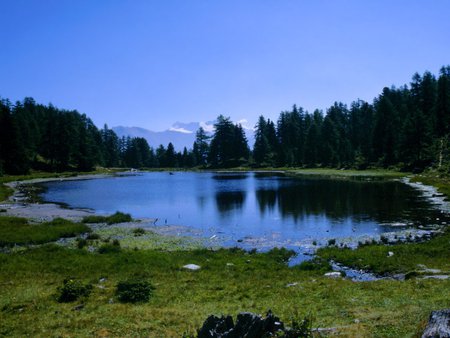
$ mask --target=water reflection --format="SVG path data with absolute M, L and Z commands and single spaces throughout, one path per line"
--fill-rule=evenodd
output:
M 177 173 L 171 176 L 166 173 L 147 173 L 137 176 L 114 177 L 95 180 L 54 182 L 44 184 L 48 189 L 43 196 L 46 200 L 66 203 L 73 207 L 91 208 L 100 213 L 110 214 L 118 210 L 131 214 L 135 217 L 168 219 L 168 224 L 185 225 L 213 234 L 221 233 L 235 239 L 249 236 L 265 238 L 272 242 L 281 239 L 288 241 L 302 240 L 308 238 L 341 237 L 379 233 L 384 230 L 380 223 L 390 223 L 399 222 L 419 224 L 426 218 L 448 222 L 444 215 L 432 208 L 431 204 L 416 190 L 400 182 L 391 181 L 367 182 L 320 179 L 290 178 L 271 173 Z
M 227 213 L 231 211 L 237 211 L 242 210 L 245 200 L 246 194 L 242 191 L 236 191 L 222 192 L 218 191 L 215 196 L 216 204 L 218 210 L 222 215 Z
M 406 218 L 410 214 L 404 211 L 424 207 L 419 199 L 410 197 L 415 194 L 412 189 L 398 182 L 378 182 L 366 183 L 350 181 L 336 181 L 316 179 L 288 180 L 277 179 L 279 185 L 275 188 L 272 182 L 263 179 L 257 181 L 255 193 L 261 216 L 277 207 L 282 218 L 293 218 L 296 222 L 312 215 L 317 216 L 324 215 L 333 220 L 340 221 L 350 217 L 356 221 L 360 221 L 371 218 L 379 222 L 389 221 L 394 217 Z
M 216 174 L 211 177 L 215 180 L 240 180 L 249 178 L 247 173 L 219 173 L 221 174 Z

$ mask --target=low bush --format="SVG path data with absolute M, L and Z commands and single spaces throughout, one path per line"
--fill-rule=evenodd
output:
M 58 302 L 72 302 L 80 298 L 89 296 L 92 290 L 92 284 L 84 284 L 80 281 L 75 279 L 65 279 L 63 282 L 63 285 L 59 290 Z
M 295 251 L 284 248 L 285 247 L 279 248 L 276 247 L 267 252 L 267 255 L 273 259 L 277 262 L 281 263 L 285 263 L 289 261 L 290 258 L 296 255 Z
M 99 247 L 98 252 L 101 254 L 113 253 L 117 253 L 121 251 L 121 248 L 120 243 L 116 238 L 112 243 L 108 243 L 104 244 Z
M 133 280 L 129 281 L 122 281 L 117 284 L 117 296 L 120 302 L 127 303 L 131 303 L 148 302 L 152 294 L 154 287 L 148 282 L 144 280 Z
M 112 215 L 108 216 L 99 216 L 97 215 L 85 216 L 82 221 L 84 223 L 106 223 L 110 225 L 119 223 L 130 222 L 132 221 L 132 218 L 130 214 L 126 214 L 118 211 Z
M 98 240 L 100 239 L 100 235 L 96 233 L 91 233 L 85 238 L 88 240 Z
M 136 228 L 134 229 L 133 230 L 133 234 L 136 236 L 141 236 L 145 234 L 146 232 L 146 230 L 142 228 Z
M 105 216 L 91 215 L 92 216 L 87 216 L 83 217 L 82 222 L 85 223 L 106 223 L 106 218 Z
M 329 247 L 330 246 L 334 246 L 336 243 L 336 239 L 329 239 L 328 242 Z
M 77 238 L 76 243 L 77 241 L 77 248 L 81 249 L 85 247 L 87 244 L 87 240 L 82 238 Z
M 295 267 L 298 269 L 304 271 L 317 271 L 324 272 L 331 271 L 331 267 L 329 263 L 325 260 L 318 257 L 316 257 L 311 260 L 301 262 L 300 264 Z
M 295 338 L 300 337 L 304 338 L 313 337 L 312 324 L 312 320 L 311 316 L 309 316 L 302 319 L 292 319 L 290 328 L 285 329 L 284 333 L 284 337 L 287 338 Z
M 107 218 L 107 223 L 110 224 L 122 223 L 127 222 L 131 222 L 132 220 L 132 218 L 130 214 L 128 214 L 120 212 L 116 212 L 116 213 L 108 217 Z

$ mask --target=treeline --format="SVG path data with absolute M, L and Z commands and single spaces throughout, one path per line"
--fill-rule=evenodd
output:
M 349 107 L 342 103 L 336 103 L 326 110 L 326 114 L 319 110 L 310 113 L 294 105 L 291 111 L 283 111 L 276 122 L 261 116 L 255 127 L 255 144 L 251 152 L 242 126 L 233 124 L 230 119 L 221 115 L 216 119 L 214 135 L 210 136 L 201 128 L 196 132 L 196 139 L 191 149 L 184 148 L 182 152 L 176 152 L 172 143 L 152 149 L 144 138 L 120 138 L 106 126 L 99 130 L 87 116 L 76 111 L 61 110 L 51 105 L 38 104 L 30 97 L 14 104 L 5 99 L 0 99 L 0 174 L 23 174 L 30 170 L 61 171 L 69 170 L 90 171 L 96 166 L 111 167 L 155 168 L 162 167 L 233 167 L 237 166 L 276 167 L 284 166 L 345 168 L 392 167 L 403 170 L 421 170 L 431 165 L 448 166 L 450 126 L 450 67 L 441 67 L 438 78 L 427 71 L 423 75 L 415 74 L 409 86 L 384 88 L 381 94 L 371 103 L 359 100 L 351 103 Z
M 323 114 L 318 109 L 311 114 L 296 106 L 290 111 L 281 113 L 276 125 L 271 121 L 261 116 L 256 126 L 255 145 L 253 151 L 254 162 L 261 166 L 297 166 L 314 167 L 319 166 L 339 168 L 393 167 L 402 170 L 421 170 L 431 165 L 442 166 L 448 159 L 448 144 L 450 132 L 450 67 L 442 67 L 438 79 L 429 72 L 414 75 L 410 86 L 385 88 L 372 104 L 359 100 L 354 102 L 348 107 L 342 103 L 336 103 Z
M 144 138 L 119 138 L 115 133 L 105 125 L 103 129 L 98 129 L 87 116 L 76 111 L 61 110 L 51 105 L 46 106 L 35 102 L 32 98 L 26 98 L 21 102 L 12 103 L 5 99 L 0 100 L 0 173 L 15 174 L 26 174 L 30 169 L 48 171 L 66 171 L 70 170 L 83 171 L 93 170 L 96 166 L 109 167 L 173 167 L 179 165 L 189 167 L 194 166 L 193 155 L 186 150 L 182 153 L 175 152 L 173 145 L 169 144 L 167 148 L 161 145 L 154 151 Z
M 298 166 L 313 167 L 320 166 L 338 168 L 354 168 L 363 169 L 369 166 L 380 167 L 395 167 L 401 170 L 422 170 L 428 166 L 435 165 L 440 167 L 448 162 L 450 127 L 450 67 L 441 67 L 438 78 L 426 71 L 422 76 L 416 73 L 413 77 L 410 86 L 385 88 L 372 104 L 359 100 L 352 103 L 349 107 L 342 103 L 336 103 L 324 113 L 318 109 L 311 114 L 294 105 L 292 110 L 280 114 L 276 124 L 261 116 L 256 126 L 255 143 L 253 151 L 253 160 L 257 166 Z

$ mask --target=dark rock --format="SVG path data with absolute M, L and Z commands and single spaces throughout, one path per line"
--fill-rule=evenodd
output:
M 259 316 L 255 314 L 247 312 L 238 313 L 236 325 L 232 331 L 233 335 L 227 336 L 228 337 L 236 337 L 257 338 L 262 337 L 264 332 L 263 333 L 264 327 L 264 323 L 263 319 Z
M 274 333 L 281 330 L 284 330 L 284 325 L 277 316 L 273 315 L 272 311 L 270 310 L 269 310 L 264 321 L 264 332 L 269 333 Z
M 205 321 L 201 328 L 198 332 L 198 338 L 209 338 L 224 337 L 224 335 L 234 327 L 233 318 L 230 316 L 223 317 L 225 316 L 218 317 L 211 314 Z
M 284 325 L 278 317 L 274 316 L 270 310 L 265 318 L 255 314 L 246 312 L 239 313 L 237 317 L 236 325 L 233 324 L 233 320 L 231 316 L 223 317 L 225 316 L 219 317 L 212 315 L 208 317 L 201 328 L 198 332 L 198 338 L 251 338 L 270 337 L 277 332 L 283 332 L 284 328 Z
M 450 309 L 443 309 L 445 310 L 433 311 L 431 314 L 426 328 L 421 338 L 432 338 L 436 337 L 445 338 L 450 338 Z

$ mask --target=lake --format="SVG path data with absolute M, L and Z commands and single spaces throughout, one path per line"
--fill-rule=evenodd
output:
M 405 228 L 445 221 L 445 216 L 422 191 L 397 180 L 358 181 L 317 178 L 290 178 L 282 174 L 250 172 L 246 173 L 186 172 L 154 172 L 95 179 L 53 182 L 44 183 L 46 190 L 41 196 L 47 201 L 64 203 L 73 208 L 89 208 L 101 214 L 109 214 L 118 211 L 129 213 L 135 218 L 157 218 L 156 225 L 182 225 L 189 229 L 195 229 L 201 236 L 219 238 L 226 245 L 236 244 L 246 247 L 267 247 L 283 245 L 289 247 L 335 238 L 369 236 Z

